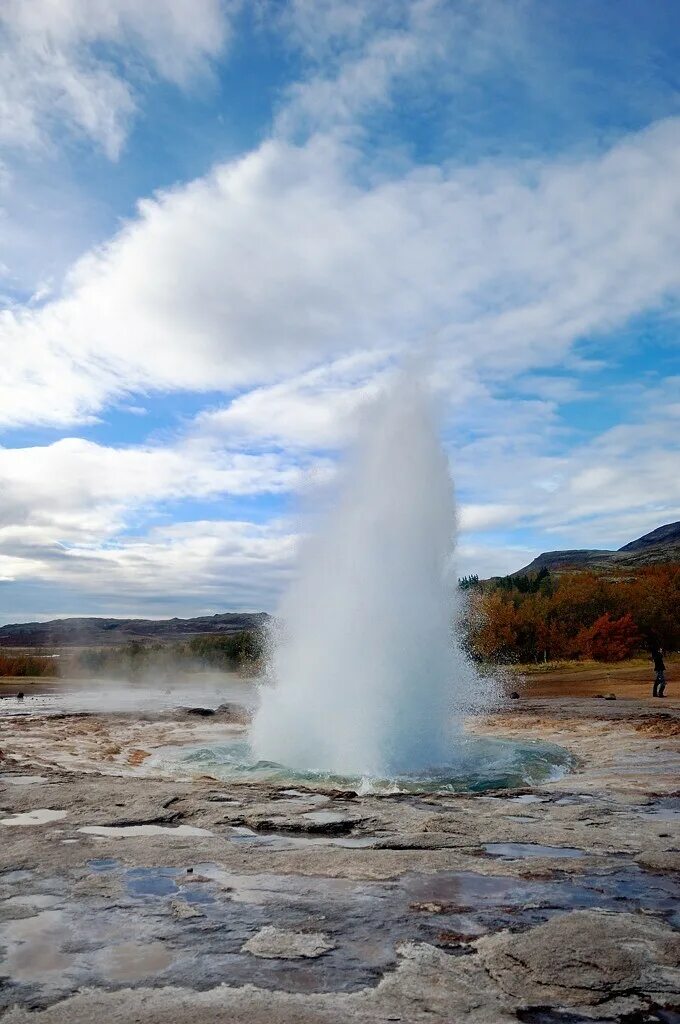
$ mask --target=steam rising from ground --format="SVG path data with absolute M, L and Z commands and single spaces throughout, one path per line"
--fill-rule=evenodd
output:
M 364 423 L 358 444 L 348 458 L 336 501 L 322 527 L 304 550 L 298 576 L 280 607 L 280 634 L 273 639 L 271 664 L 274 686 L 263 689 L 261 704 L 251 729 L 251 743 L 257 756 L 298 770 L 387 777 L 452 762 L 459 714 L 479 691 L 479 680 L 453 637 L 454 599 L 452 557 L 455 540 L 455 506 L 447 459 L 440 442 L 430 399 L 421 386 L 403 377 L 378 402 Z

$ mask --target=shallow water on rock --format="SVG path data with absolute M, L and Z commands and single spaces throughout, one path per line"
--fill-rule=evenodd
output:
M 629 867 L 613 872 L 526 878 L 470 872 L 408 873 L 395 880 L 369 882 L 340 878 L 255 873 L 237 874 L 213 863 L 184 863 L 180 866 L 131 866 L 112 858 L 98 858 L 86 864 L 95 886 L 75 896 L 64 877 L 37 878 L 30 872 L 0 872 L 0 946 L 4 946 L 6 974 L 0 987 L 0 1012 L 16 1002 L 37 1008 L 88 985 L 106 985 L 114 988 L 163 983 L 205 989 L 221 984 L 227 970 L 230 984 L 250 984 L 289 991 L 351 991 L 373 985 L 397 963 L 397 950 L 403 942 L 427 942 L 455 955 L 466 955 L 476 937 L 504 930 L 521 931 L 570 910 L 594 908 L 632 913 L 641 907 L 677 927 L 678 884 L 674 878 Z M 258 957 L 251 952 L 252 940 L 268 928 L 304 937 L 321 931 L 329 937 L 329 948 L 319 957 L 304 964 Z
M 218 744 L 164 752 L 153 758 L 156 765 L 183 773 L 209 775 L 228 781 L 280 782 L 287 781 L 355 790 L 362 795 L 374 793 L 425 792 L 480 792 L 539 784 L 560 779 L 574 766 L 574 759 L 566 750 L 554 745 L 532 741 L 519 742 L 481 737 L 463 737 L 453 752 L 450 763 L 425 770 L 384 779 L 362 776 L 343 776 L 328 772 L 296 772 L 280 764 L 255 759 L 246 737 Z
M 585 856 L 584 851 L 577 848 L 552 846 L 530 843 L 522 843 L 500 842 L 485 844 L 484 848 L 486 853 L 490 855 L 507 859 L 514 859 L 528 857 L 564 858 L 579 858 Z

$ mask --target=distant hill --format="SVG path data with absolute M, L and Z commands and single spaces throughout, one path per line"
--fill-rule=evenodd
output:
M 70 618 L 39 622 L 11 624 L 0 627 L 0 646 L 16 647 L 105 646 L 120 644 L 135 640 L 169 641 L 207 634 L 226 634 L 256 629 L 264 625 L 269 617 L 266 613 L 228 613 L 184 619 L 176 618 L 165 620 L 140 619 L 90 618 Z
M 516 576 L 537 573 L 543 568 L 556 573 L 578 570 L 601 569 L 609 570 L 622 569 L 633 569 L 640 566 L 671 562 L 680 562 L 680 521 L 662 526 L 614 551 L 598 549 L 561 550 L 543 553 L 526 566 L 510 575 Z

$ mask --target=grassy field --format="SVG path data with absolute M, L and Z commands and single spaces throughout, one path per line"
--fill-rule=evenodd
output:
M 653 667 L 650 659 L 640 658 L 611 664 L 587 661 L 562 662 L 514 666 L 511 673 L 516 677 L 515 688 L 523 697 L 595 697 L 599 694 L 613 693 L 619 698 L 639 699 L 652 696 L 652 688 L 654 677 Z M 666 655 L 666 698 L 680 698 L 680 655 Z

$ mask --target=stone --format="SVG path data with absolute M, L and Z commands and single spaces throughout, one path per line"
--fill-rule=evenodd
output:
M 531 1005 L 595 1006 L 637 990 L 651 992 L 662 990 L 671 995 L 680 996 L 680 937 L 665 924 L 649 917 L 590 910 L 582 910 L 554 917 L 546 923 L 520 934 L 505 932 L 478 940 L 478 951 L 489 974 L 505 992 Z
M 196 907 L 196 906 L 179 899 L 170 901 L 170 906 L 174 917 L 180 920 L 185 920 L 204 917 L 205 913 Z
M 297 959 L 302 958 L 316 958 L 328 951 L 335 948 L 335 943 L 331 942 L 325 934 L 316 932 L 301 932 L 285 930 L 272 926 L 266 926 L 243 945 L 242 950 L 263 958 Z

